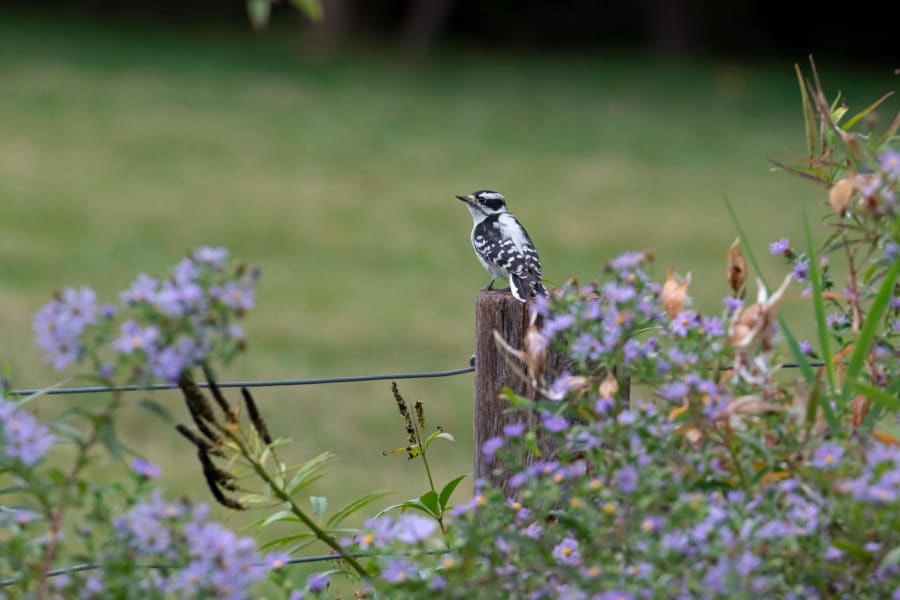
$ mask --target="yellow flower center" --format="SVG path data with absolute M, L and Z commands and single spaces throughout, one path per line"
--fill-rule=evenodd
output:
M 593 478 L 589 483 L 589 488 L 592 490 L 597 490 L 601 488 L 602 487 L 602 483 L 599 479 Z
M 602 509 L 605 514 L 610 515 L 614 514 L 616 510 L 616 508 L 615 504 L 611 502 L 608 502 L 603 505 Z

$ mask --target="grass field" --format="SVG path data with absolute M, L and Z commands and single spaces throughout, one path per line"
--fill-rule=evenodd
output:
M 1 358 L 10 363 L 17 387 L 36 387 L 58 381 L 31 342 L 30 315 L 60 286 L 89 283 L 110 301 L 139 271 L 164 272 L 192 246 L 221 245 L 264 269 L 256 304 L 247 323 L 251 350 L 222 375 L 229 379 L 287 378 L 455 368 L 466 365 L 473 350 L 473 300 L 487 279 L 469 247 L 470 216 L 452 195 L 486 187 L 501 190 L 540 248 L 547 277 L 558 285 L 571 276 L 590 281 L 605 260 L 629 249 L 653 248 L 660 279 L 669 261 L 695 277 L 691 292 L 699 308 L 718 310 L 725 288 L 725 251 L 735 236 L 722 200 L 727 196 L 737 207 L 760 255 L 769 241 L 787 234 L 799 242 L 802 205 L 816 215 L 825 192 L 771 170 L 765 159 L 803 153 L 802 119 L 792 64 L 664 63 L 614 56 L 483 55 L 462 48 L 414 66 L 362 52 L 324 63 L 309 60 L 279 31 L 260 36 L 153 29 L 17 16 L 0 21 L 0 216 L 0 328 L 5 336 Z M 315 492 L 345 499 L 379 487 L 399 491 L 394 500 L 424 490 L 424 475 L 414 463 L 380 454 L 404 441 L 387 382 L 268 390 L 257 395 L 276 435 L 293 437 L 295 459 L 332 448 L 342 460 Z M 401 389 L 409 399 L 424 399 L 431 421 L 458 435 L 436 460 L 440 479 L 469 470 L 471 462 L 471 376 L 403 383 Z M 188 448 L 172 429 L 138 408 L 129 408 L 121 424 L 122 438 L 164 468 L 166 486 L 198 498 L 207 496 Z M 868 104 L 893 84 L 890 71 L 864 73 L 820 64 L 829 91 L 843 90 L 855 108 Z M 39 407 L 45 415 L 72 402 L 99 402 L 86 398 L 44 400 Z M 160 393 L 157 398 L 183 420 L 179 398 Z M 765 258 L 769 277 L 781 274 L 777 260 Z

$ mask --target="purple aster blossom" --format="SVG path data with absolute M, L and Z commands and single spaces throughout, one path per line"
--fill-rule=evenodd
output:
M 896 243 L 890 241 L 885 244 L 884 249 L 884 256 L 886 260 L 890 262 L 894 262 L 900 258 L 900 246 Z
M 545 321 L 541 333 L 543 337 L 549 339 L 566 330 L 573 326 L 576 322 L 575 316 L 568 314 L 559 314 L 548 317 Z
M 620 304 L 628 302 L 636 297 L 636 290 L 631 286 L 613 282 L 609 282 L 603 286 L 602 293 L 611 303 Z
M 553 382 L 550 387 L 548 397 L 552 400 L 562 400 L 571 389 L 574 380 L 571 374 L 567 371 L 563 371 L 563 373 L 557 378 Z
M 524 433 L 525 429 L 525 424 L 521 422 L 511 423 L 505 424 L 503 428 L 503 435 L 509 438 L 519 437 Z
M 496 451 L 501 448 L 504 444 L 504 438 L 499 436 L 496 436 L 489 438 L 483 443 L 482 448 L 482 452 L 485 457 L 493 457 Z
M 798 281 L 804 281 L 808 278 L 809 274 L 810 262 L 808 258 L 804 257 L 800 257 L 795 261 L 793 269 L 793 278 Z
M 588 431 L 583 429 L 570 433 L 567 437 L 567 443 L 569 448 L 576 452 L 583 452 L 600 446 L 600 439 Z
M 671 332 L 680 337 L 685 337 L 693 326 L 697 324 L 698 316 L 696 312 L 691 310 L 680 312 L 671 322 L 669 328 Z
M 596 360 L 604 349 L 599 340 L 590 334 L 585 332 L 580 334 L 571 345 L 571 354 L 577 359 L 583 359 Z
M 400 583 L 416 577 L 417 572 L 415 567 L 412 563 L 405 559 L 387 559 L 385 566 L 381 573 L 381 578 L 390 583 Z
M 740 576 L 747 577 L 762 564 L 762 560 L 754 554 L 748 550 L 741 554 L 735 564 L 735 569 Z
M 152 303 L 155 299 L 159 283 L 157 279 L 151 276 L 141 273 L 128 289 L 119 296 L 124 306 L 133 306 L 142 302 Z
M 833 312 L 826 317 L 826 323 L 829 328 L 834 328 L 845 323 L 846 321 L 846 315 L 841 312 Z
M 844 556 L 844 552 L 832 545 L 829 545 L 824 554 L 824 558 L 828 561 L 836 561 L 840 559 Z
M 591 600 L 634 600 L 635 596 L 630 592 L 618 590 L 610 590 L 595 595 L 591 597 Z
M 646 259 L 646 253 L 637 251 L 629 251 L 618 256 L 610 262 L 610 266 L 616 271 L 631 270 L 641 265 Z
M 45 361 L 53 365 L 54 369 L 61 370 L 79 358 L 81 350 L 80 337 L 87 326 L 96 322 L 98 313 L 95 291 L 88 287 L 68 288 L 56 299 L 45 305 L 35 313 L 32 324 L 36 342 L 44 352 Z
M 40 422 L 29 412 L 19 407 L 14 403 L 0 399 L 0 422 L 2 426 L 5 444 L 3 451 L 10 458 L 17 459 L 24 465 L 28 467 L 32 466 L 38 462 L 56 442 L 56 438 L 49 428 Z
M 590 299 L 585 303 L 585 307 L 581 313 L 581 318 L 588 320 L 597 320 L 601 318 L 603 305 L 599 299 Z
M 617 417 L 617 422 L 621 425 L 630 425 L 635 423 L 636 419 L 635 414 L 631 411 L 627 409 L 623 409 Z
M 624 360 L 626 364 L 629 364 L 645 355 L 644 350 L 643 350 L 639 341 L 633 338 L 629 338 L 623 346 Z
M 728 313 L 733 313 L 742 307 L 744 303 L 741 299 L 733 297 L 726 297 L 723 301 L 724 304 Z
M 153 350 L 156 341 L 159 336 L 159 331 L 155 326 L 142 327 L 134 320 L 127 320 L 120 327 L 121 334 L 117 339 L 112 342 L 112 348 L 118 352 L 125 354 L 129 354 L 136 351 L 140 351 L 149 352 Z
M 824 443 L 813 453 L 812 465 L 819 469 L 829 469 L 837 467 L 844 453 L 844 448 L 840 445 L 829 443 Z
M 549 305 L 549 300 L 547 296 L 541 295 L 536 295 L 534 299 L 530 302 L 530 307 L 533 312 L 542 317 L 547 317 L 548 313 Z
M 568 428 L 569 424 L 567 420 L 562 415 L 556 415 L 546 412 L 542 414 L 542 421 L 544 426 L 548 431 L 556 433 L 556 432 L 560 432 Z
M 220 248 L 205 246 L 201 246 L 193 251 L 192 256 L 195 261 L 208 264 L 219 271 L 224 268 L 228 259 L 229 254 L 227 249 L 219 247 Z
M 524 528 L 520 533 L 524 536 L 535 540 L 540 539 L 543 530 L 543 525 L 536 521 L 534 521 Z
M 621 490 L 627 494 L 630 494 L 637 490 L 638 475 L 637 471 L 632 465 L 625 465 L 620 468 L 616 474 L 615 479 L 616 484 Z
M 659 386 L 657 391 L 658 395 L 662 398 L 669 401 L 678 401 L 687 396 L 690 390 L 689 385 L 682 381 L 676 381 Z
M 595 412 L 599 415 L 603 415 L 608 413 L 615 408 L 616 402 L 613 397 L 608 397 L 604 398 L 600 398 L 595 401 L 595 407 L 594 405 Z
M 173 268 L 173 277 L 176 284 L 180 286 L 193 282 L 199 277 L 199 272 L 196 265 L 193 260 L 189 258 L 184 258 Z
M 769 244 L 769 250 L 770 254 L 775 255 L 786 255 L 790 250 L 790 242 L 788 238 L 783 237 L 778 240 L 773 242 Z
M 263 561 L 267 569 L 272 570 L 276 570 L 282 568 L 288 564 L 289 564 L 291 558 L 290 555 L 282 552 L 272 553 L 265 556 Z
M 307 579 L 307 587 L 309 591 L 317 593 L 325 590 L 328 586 L 330 577 L 328 573 L 312 573 Z
M 722 337 L 725 333 L 725 329 L 721 318 L 717 316 L 713 316 L 711 317 L 701 317 L 701 326 L 707 337 Z
M 134 457 L 131 461 L 132 470 L 139 475 L 147 479 L 154 479 L 160 477 L 161 471 L 159 467 L 151 462 L 139 457 Z
M 889 177 L 900 178 L 900 152 L 888 149 L 881 153 L 878 157 L 878 159 L 882 172 Z
M 223 286 L 214 286 L 210 288 L 210 295 L 220 300 L 228 306 L 235 309 L 251 309 L 254 304 L 254 290 L 250 287 L 246 285 L 234 282 L 228 282 Z
M 558 563 L 569 566 L 576 566 L 580 564 L 581 560 L 578 543 L 574 538 L 565 538 L 557 545 L 552 549 L 552 555 Z
M 100 314 L 104 319 L 109 320 L 113 319 L 118 314 L 118 310 L 116 306 L 108 303 L 101 306 L 99 310 Z
M 678 553 L 684 553 L 690 548 L 690 539 L 686 534 L 680 531 L 676 531 L 664 534 L 660 540 L 660 544 L 663 549 Z
M 663 521 L 658 517 L 651 516 L 645 518 L 641 523 L 641 528 L 644 532 L 651 533 L 655 533 L 659 531 L 662 527 Z
M 808 356 L 812 355 L 812 345 L 810 341 L 806 340 L 801 340 L 798 344 L 800 350 L 803 355 Z
M 431 576 L 431 580 L 429 584 L 429 589 L 433 591 L 440 591 L 446 589 L 447 582 L 445 578 L 438 574 L 436 574 Z
M 153 354 L 150 360 L 150 368 L 153 376 L 168 383 L 176 383 L 184 371 L 193 364 L 173 346 L 167 346 L 160 351 Z

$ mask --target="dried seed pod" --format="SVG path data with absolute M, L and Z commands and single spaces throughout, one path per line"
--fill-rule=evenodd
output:
M 670 319 L 674 319 L 678 314 L 684 310 L 687 298 L 687 291 L 691 281 L 691 272 L 687 273 L 680 283 L 675 274 L 673 265 L 670 265 L 667 274 L 667 278 L 661 290 L 661 300 L 664 308 Z
M 253 426 L 264 443 L 268 445 L 272 444 L 272 439 L 265 422 L 260 414 L 253 398 L 247 388 L 242 388 L 241 390 L 247 411 L 249 417 Z
M 214 446 L 208 441 L 202 438 L 183 424 L 179 424 L 174 428 L 192 443 L 194 444 L 197 449 L 216 456 L 224 457 L 225 455 L 222 450 Z
M 740 249 L 740 238 L 736 238 L 730 247 L 727 256 L 727 279 L 735 297 L 743 297 L 743 290 L 747 275 L 746 266 L 745 261 Z

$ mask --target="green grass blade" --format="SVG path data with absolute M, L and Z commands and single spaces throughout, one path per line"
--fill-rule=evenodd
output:
M 818 151 L 818 127 L 814 108 L 810 101 L 806 86 L 799 65 L 795 63 L 795 70 L 800 88 L 805 127 L 806 142 L 808 153 L 811 158 L 815 156 Z
M 886 94 L 858 113 L 848 120 L 841 128 L 845 131 L 849 131 L 850 128 L 873 111 L 892 95 L 895 92 L 891 91 Z
M 813 304 L 820 349 L 820 354 L 825 362 L 827 376 L 830 390 L 836 390 L 836 378 L 835 367 L 832 357 L 831 347 L 825 311 L 825 306 L 820 276 L 820 269 L 813 245 L 812 237 L 807 214 L 804 208 L 803 213 L 803 220 L 809 264 L 809 278 L 811 283 L 813 295 Z
M 852 384 L 852 389 L 863 395 L 868 399 L 883 406 L 889 410 L 895 411 L 900 410 L 900 398 L 896 395 L 867 383 L 857 381 Z
M 800 348 L 797 340 L 790 329 L 785 319 L 779 314 L 778 316 L 779 327 L 784 334 L 793 358 L 797 364 L 806 382 L 811 384 L 815 379 L 815 373 L 807 357 L 803 353 Z
M 892 295 L 895 281 L 900 273 L 900 261 L 896 261 L 889 270 L 873 302 L 857 339 L 855 348 L 850 358 L 841 395 L 844 402 L 848 400 L 853 387 L 862 370 L 865 359 L 868 355 L 875 334 L 885 310 Z

